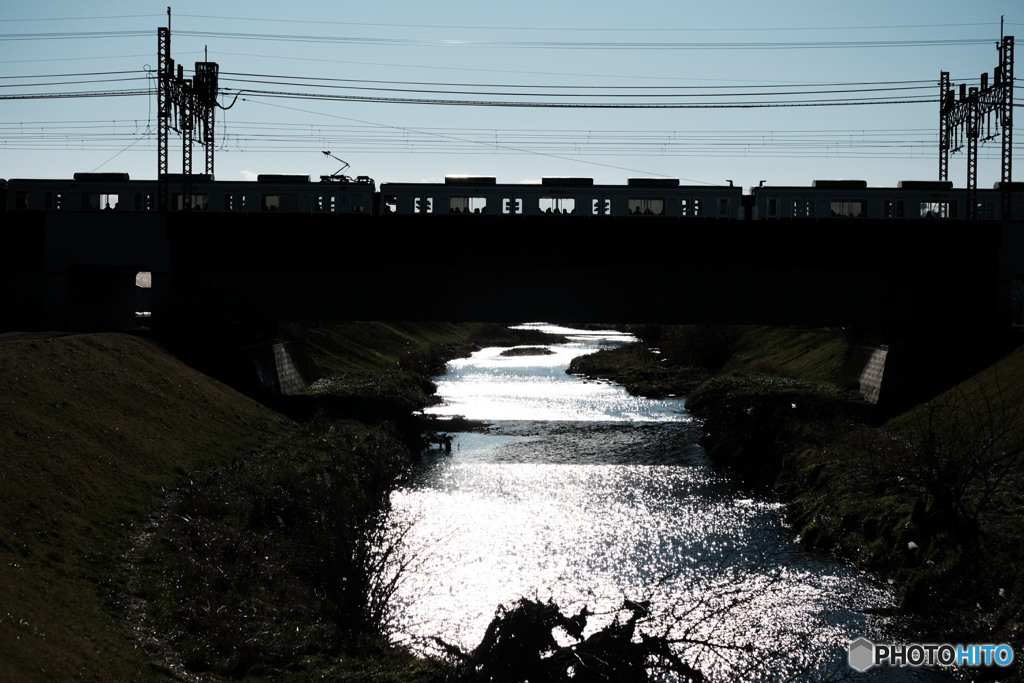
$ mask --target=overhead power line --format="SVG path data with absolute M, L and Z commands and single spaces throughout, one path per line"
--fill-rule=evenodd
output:
M 372 38 L 344 36 L 329 36 L 178 30 L 176 35 L 210 38 L 289 42 L 424 46 L 429 47 L 475 47 L 579 50 L 744 50 L 881 48 L 988 45 L 992 42 L 989 38 L 968 39 L 882 40 L 851 41 L 725 42 L 605 42 L 583 41 L 491 41 L 443 39 Z
M 274 98 L 358 102 L 373 102 L 397 104 L 417 104 L 422 105 L 521 108 L 631 109 L 712 109 L 830 106 L 879 105 L 934 103 L 939 101 L 932 96 L 909 99 L 863 98 L 769 102 L 717 102 L 695 103 L 651 103 L 619 102 L 615 103 L 508 101 L 414 98 L 378 97 L 363 95 L 340 95 L 317 93 L 302 93 L 244 89 L 244 95 Z M 245 102 L 249 97 L 241 97 Z
M 47 40 L 77 39 L 116 38 L 145 36 L 150 38 L 154 35 L 152 30 L 142 30 L 138 31 L 109 31 L 87 32 L 59 32 L 4 34 L 0 34 L 0 41 Z
M 865 26 L 845 26 L 781 27 L 771 26 L 747 28 L 741 27 L 729 27 L 725 28 L 713 27 L 615 27 L 611 28 L 576 26 L 533 26 L 418 24 L 305 20 L 273 18 L 269 19 L 250 17 L 234 17 L 210 15 L 176 14 L 179 18 L 221 19 L 235 22 L 240 21 L 328 25 L 373 26 L 393 28 L 407 28 L 459 30 L 548 31 L 635 32 L 762 32 L 807 31 L 896 30 L 911 28 L 928 28 L 978 26 L 996 27 L 998 22 L 887 25 Z

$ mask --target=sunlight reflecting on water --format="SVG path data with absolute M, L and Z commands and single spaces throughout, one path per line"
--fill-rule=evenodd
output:
M 603 348 L 611 348 L 633 340 L 629 335 L 615 332 L 589 333 L 545 326 L 545 330 L 572 335 L 570 343 L 550 346 L 551 355 L 527 356 L 501 356 L 502 348 L 487 348 L 468 357 L 449 362 L 446 375 L 436 378 L 438 393 L 446 402 L 425 411 L 431 414 L 445 415 L 454 414 L 477 420 L 531 420 L 660 422 L 683 421 L 690 419 L 683 410 L 683 399 L 652 400 L 629 396 L 621 387 L 603 382 L 585 382 L 564 372 L 574 357 Z
M 839 606 L 883 604 L 887 596 L 856 581 L 853 573 L 841 566 L 822 565 L 806 559 L 781 524 L 775 502 L 737 497 L 704 466 L 512 464 L 472 462 L 479 454 L 464 446 L 462 455 L 437 460 L 423 471 L 414 485 L 395 494 L 392 500 L 399 518 L 416 521 L 409 539 L 410 546 L 433 554 L 431 569 L 411 576 L 402 591 L 401 631 L 411 640 L 437 634 L 468 647 L 479 641 L 498 604 L 509 606 L 520 596 L 552 598 L 564 608 L 586 603 L 592 611 L 618 608 L 624 598 L 652 600 L 654 613 L 663 621 L 682 611 L 690 612 L 685 626 L 724 645 L 797 646 L 812 631 L 815 649 L 833 649 L 861 618 Z M 742 608 L 731 608 L 715 594 L 724 592 L 743 599 Z
M 419 564 L 406 575 L 397 599 L 398 639 L 429 651 L 432 635 L 470 649 L 480 640 L 498 605 L 510 607 L 520 596 L 554 600 L 567 612 L 586 604 L 592 611 L 610 613 L 624 601 L 651 599 L 653 615 L 648 630 L 668 628 L 690 639 L 685 656 L 707 672 L 737 678 L 734 666 L 764 658 L 772 666 L 744 673 L 743 680 L 783 678 L 809 662 L 818 678 L 830 666 L 845 669 L 845 647 L 855 636 L 877 634 L 878 621 L 857 610 L 891 605 L 889 590 L 868 583 L 847 565 L 803 552 L 781 519 L 779 504 L 767 495 L 740 492 L 710 467 L 698 443 L 700 427 L 685 411 L 681 400 L 652 401 L 628 396 L 621 387 L 572 378 L 563 372 L 573 356 L 629 339 L 603 333 L 576 336 L 549 356 L 502 357 L 492 348 L 450 363 L 449 373 L 437 381 L 446 403 L 432 412 L 488 420 L 486 433 L 455 433 L 451 455 L 427 454 L 408 486 L 392 494 L 393 518 L 398 526 L 409 526 L 406 549 L 418 554 Z M 889 671 L 883 680 L 936 680 L 931 673 Z M 710 642 L 732 648 L 718 651 L 724 658 L 691 641 Z

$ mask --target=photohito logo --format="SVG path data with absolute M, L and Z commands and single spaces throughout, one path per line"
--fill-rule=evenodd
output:
M 939 665 L 944 666 L 969 666 L 973 667 L 990 666 L 1006 667 L 1013 663 L 1014 655 L 1012 647 L 1006 644 L 973 644 L 969 645 L 935 644 L 906 644 L 902 645 L 876 644 L 863 636 L 849 643 L 848 654 L 848 662 L 853 669 L 862 672 L 876 665 L 905 666 Z

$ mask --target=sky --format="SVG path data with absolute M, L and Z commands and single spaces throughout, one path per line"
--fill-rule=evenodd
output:
M 253 179 L 260 173 L 331 174 L 341 167 L 325 150 L 350 164 L 344 172 L 386 182 L 441 182 L 445 175 L 495 175 L 500 183 L 538 182 L 542 176 L 585 176 L 598 183 L 621 184 L 631 177 L 672 177 L 685 184 L 808 185 L 815 179 L 862 179 L 875 186 L 938 178 L 938 78 L 946 70 L 954 83 L 974 83 L 997 65 L 1001 15 L 1006 35 L 1024 35 L 1024 6 L 1018 1 L 889 0 L 788 2 L 578 1 L 488 1 L 268 2 L 261 0 L 190 1 L 171 6 L 172 56 L 190 78 L 196 60 L 219 63 L 222 108 L 216 111 L 215 174 L 218 180 Z M 82 171 L 128 172 L 135 179 L 156 177 L 155 80 L 157 27 L 167 25 L 167 3 L 43 0 L 32 3 L 6 3 L 0 15 L 0 163 L 1 178 L 63 178 Z M 999 180 L 999 141 L 981 146 L 979 188 Z M 966 159 L 962 152 L 951 157 L 950 178 L 958 188 L 966 186 Z M 13 96 L 133 91 L 136 95 L 30 99 Z M 170 171 L 181 172 L 181 138 L 171 132 Z M 758 105 L 741 108 L 649 108 L 636 105 L 725 104 Z M 838 103 L 824 106 L 766 106 L 785 102 Z M 204 149 L 195 147 L 193 169 L 202 170 Z M 1024 133 L 1018 131 L 1015 156 L 1023 159 Z M 1024 88 L 1016 86 L 1015 102 L 1024 104 Z

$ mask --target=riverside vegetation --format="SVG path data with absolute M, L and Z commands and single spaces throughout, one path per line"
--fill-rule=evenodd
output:
M 844 331 L 722 327 L 669 326 L 633 329 L 647 341 L 575 359 L 568 372 L 622 382 L 631 392 L 652 396 L 688 392 L 687 408 L 703 421 L 703 443 L 715 463 L 734 472 L 740 486 L 773 486 L 785 503 L 786 518 L 807 548 L 831 552 L 854 563 L 897 588 L 898 602 L 888 613 L 904 617 L 905 638 L 928 642 L 1009 642 L 1019 653 L 1024 645 L 1024 537 L 1021 532 L 1024 515 L 1024 348 L 1015 348 L 977 372 L 932 376 L 930 396 L 905 410 L 865 405 L 841 372 L 853 343 Z M 1024 680 L 1020 667 L 1012 667 L 1009 680 Z M 974 671 L 981 677 L 996 671 Z
M 470 653 L 450 650 L 448 659 L 422 659 L 388 644 L 386 602 L 401 567 L 417 559 L 401 555 L 401 531 L 386 524 L 387 492 L 403 475 L 434 425 L 413 420 L 410 412 L 435 400 L 429 379 L 448 359 L 482 345 L 542 345 L 555 341 L 493 325 L 350 325 L 281 328 L 286 337 L 302 336 L 326 377 L 303 396 L 258 402 L 193 369 L 152 340 L 121 334 L 84 335 L 0 344 L 0 669 L 5 680 L 308 680 L 474 680 L 523 654 L 523 643 L 571 658 L 576 651 L 601 663 L 623 654 L 622 673 L 643 681 L 650 652 L 640 652 L 621 637 L 636 627 L 638 612 L 630 605 L 612 627 L 571 647 L 550 644 L 550 626 L 573 622 L 553 605 L 524 600 L 491 626 L 492 639 Z M 711 455 L 741 472 L 771 472 L 789 502 L 789 517 L 808 545 L 844 554 L 898 583 L 904 613 L 942 616 L 932 633 L 953 641 L 1020 640 L 1019 462 L 984 444 L 1010 442 L 1020 422 L 1005 387 L 1024 385 L 1024 356 L 1016 351 L 972 384 L 890 422 L 891 433 L 874 430 L 850 418 L 851 393 L 836 380 L 849 343 L 837 332 L 720 328 L 636 328 L 662 354 L 626 349 L 578 359 L 633 378 L 633 392 L 686 393 L 705 421 Z M 962 400 L 973 400 L 983 417 L 1003 405 L 1001 428 L 986 437 L 981 416 L 952 443 L 977 445 L 984 468 L 960 467 L 949 438 L 914 441 L 913 434 L 938 434 Z M 701 676 L 665 652 L 661 662 L 696 680 Z
M 94 334 L 0 343 L 0 677 L 13 683 L 50 680 L 160 681 L 207 671 L 235 677 L 306 678 L 315 674 L 378 681 L 433 676 L 433 664 L 392 648 L 379 637 L 388 587 L 365 570 L 388 560 L 372 553 L 374 535 L 386 532 L 380 522 L 389 487 L 405 472 L 422 426 L 389 419 L 434 400 L 428 377 L 448 358 L 471 351 L 478 344 L 542 344 L 554 341 L 492 325 L 355 323 L 298 330 L 329 379 L 294 401 L 271 402 L 275 410 L 188 366 L 155 341 L 126 334 Z

